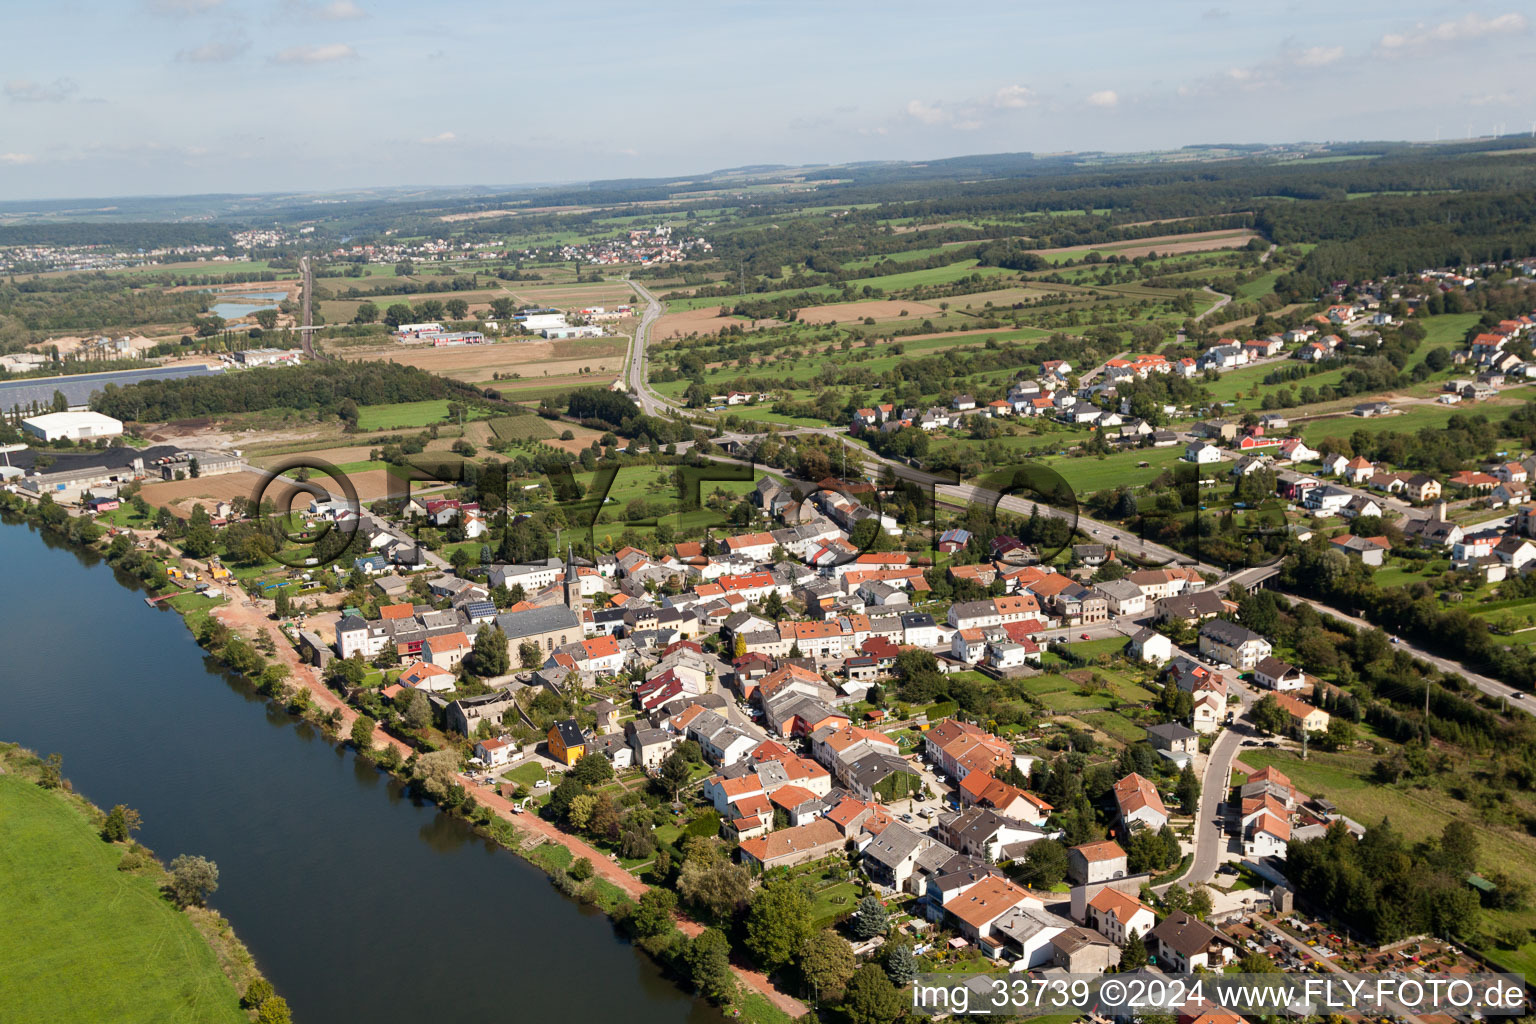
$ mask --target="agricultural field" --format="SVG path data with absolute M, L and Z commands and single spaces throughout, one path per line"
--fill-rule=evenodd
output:
M 509 341 L 480 345 L 435 348 L 430 346 L 403 345 L 391 342 L 380 345 L 337 347 L 335 355 L 348 360 L 382 360 L 419 368 L 438 375 L 471 383 L 488 382 L 499 388 L 515 387 L 514 380 L 532 382 L 552 377 L 579 378 L 590 375 L 602 378 L 604 384 L 623 370 L 629 339 L 622 337 L 607 338 Z
M 0 775 L 0 817 L 7 842 L 0 846 L 0 874 L 5 880 L 7 912 L 0 916 L 0 947 L 6 950 L 6 969 L 0 972 L 0 1006 L 25 1007 L 26 1019 L 38 1021 L 112 1020 L 133 1024 L 245 1022 L 248 1018 L 238 1005 L 238 994 L 191 920 L 164 900 L 152 879 L 117 870 L 123 848 L 103 843 L 86 819 L 58 796 L 16 776 Z
M 426 427 L 431 424 L 447 421 L 449 401 L 444 398 L 424 401 L 365 406 L 359 408 L 358 429 L 368 431 Z M 471 409 L 466 415 L 470 417 L 484 414 L 478 410 Z
M 487 422 L 497 439 L 502 442 L 509 442 L 521 440 L 542 440 L 556 437 L 556 431 L 542 418 L 531 414 L 527 415 L 497 417 Z

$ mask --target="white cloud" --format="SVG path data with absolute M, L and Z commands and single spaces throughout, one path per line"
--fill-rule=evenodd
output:
M 1469 106 L 1479 107 L 1501 105 L 1512 105 L 1516 103 L 1517 98 L 1514 92 L 1506 90 L 1498 93 L 1489 93 L 1471 97 L 1466 101 Z
M 422 144 L 429 144 L 427 145 L 449 143 L 456 140 L 456 134 L 451 131 L 445 131 L 435 135 L 424 137 L 419 140 Z
M 339 44 L 307 45 L 291 47 L 281 51 L 272 58 L 274 62 L 282 64 L 315 64 L 335 62 L 356 58 L 357 54 L 351 45 Z
M 0 164 L 11 165 L 19 165 L 34 163 L 36 159 L 35 154 L 14 152 L 0 153 Z
M 234 59 L 249 49 L 250 42 L 243 38 L 235 38 L 228 40 L 215 40 L 194 48 L 178 51 L 176 57 L 178 61 L 194 63 L 222 63 Z
M 1307 67 L 1322 67 L 1333 63 L 1341 59 L 1344 55 L 1344 48 L 1339 46 L 1334 47 L 1314 46 L 1302 51 L 1295 56 L 1294 61 L 1298 66 Z
M 364 10 L 351 0 L 331 0 L 333 1 L 320 7 L 315 15 L 325 20 L 348 20 L 366 17 Z
M 951 115 L 937 104 L 925 102 L 914 98 L 906 106 L 906 114 L 924 124 L 933 125 L 945 123 L 951 119 Z
M 4 93 L 10 99 L 16 102 L 46 102 L 53 103 L 62 102 L 73 96 L 78 90 L 78 83 L 69 78 L 60 78 L 49 84 L 25 79 L 8 80 L 4 86 Z
M 1390 55 L 1410 53 L 1438 44 L 1447 44 L 1477 39 L 1491 35 L 1521 33 L 1528 28 L 1528 20 L 1523 14 L 1512 12 L 1489 18 L 1472 12 L 1459 19 L 1432 25 L 1420 23 L 1410 30 L 1384 34 L 1379 43 L 1380 51 Z
M 1111 108 L 1117 106 L 1119 102 L 1118 94 L 1112 90 L 1101 90 L 1090 94 L 1085 101 L 1090 105 L 1103 108 Z
M 1035 95 L 1032 90 L 1024 86 L 1015 84 L 1001 88 L 993 95 L 992 105 L 998 108 L 1009 109 L 1017 109 L 1029 106 L 1035 101 Z

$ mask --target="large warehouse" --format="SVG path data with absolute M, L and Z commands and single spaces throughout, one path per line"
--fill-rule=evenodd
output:
M 123 432 L 123 422 L 93 411 L 52 413 L 24 419 L 22 425 L 24 431 L 45 441 L 54 441 L 66 438 L 77 441 L 120 436 Z

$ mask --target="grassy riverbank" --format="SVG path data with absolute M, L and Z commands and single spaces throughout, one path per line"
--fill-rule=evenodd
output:
M 0 1019 L 35 1022 L 100 1022 L 159 1024 L 249 1021 L 249 1014 L 240 1007 L 240 993 L 259 975 L 250 956 L 221 915 L 200 907 L 179 911 L 160 892 L 168 874 L 158 862 L 127 843 L 106 843 L 99 834 L 106 815 L 66 788 L 47 789 L 38 783 L 43 763 L 20 747 L 0 744 L 0 879 L 0 949 L 6 949 L 6 969 L 0 972 Z

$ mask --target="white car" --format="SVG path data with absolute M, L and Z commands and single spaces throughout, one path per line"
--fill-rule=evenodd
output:
M 550 784 L 547 779 L 542 779 L 534 782 L 534 788 L 547 788 Z

